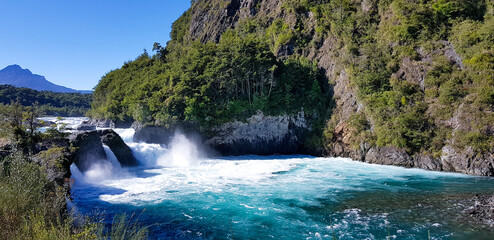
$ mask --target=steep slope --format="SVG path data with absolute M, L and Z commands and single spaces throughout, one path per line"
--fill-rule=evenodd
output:
M 18 87 L 25 87 L 40 91 L 49 91 L 67 93 L 73 93 L 77 92 L 82 93 L 90 93 L 90 91 L 80 91 L 57 85 L 52 83 L 48 81 L 44 77 L 40 75 L 34 74 L 28 69 L 23 69 L 18 65 L 10 65 L 1 70 L 0 71 L 0 85 L 10 85 Z
M 336 0 L 332 1 L 258 0 L 199 0 L 173 24 L 172 39 L 165 48 L 156 45 L 157 54 L 152 57 L 145 55 L 104 77 L 96 89 L 93 116 L 118 119 L 133 119 L 146 123 L 166 125 L 171 122 L 194 121 L 213 129 L 225 129 L 224 124 L 237 120 L 242 122 L 260 110 L 269 115 L 276 116 L 287 114 L 293 117 L 302 110 L 307 113 L 311 135 L 303 141 L 304 151 L 335 156 L 347 156 L 359 161 L 494 176 L 494 22 L 492 1 L 474 0 L 424 0 L 420 1 Z M 311 72 L 317 72 L 317 81 L 311 94 L 311 81 L 296 82 Z M 134 86 L 141 91 L 115 91 L 114 85 Z M 255 92 L 243 95 L 244 83 Z M 147 79 L 136 79 L 136 72 L 145 73 Z M 226 106 L 231 106 L 232 111 L 220 112 Z M 264 99 L 265 89 L 274 89 Z M 312 64 L 318 69 L 303 71 Z M 213 137 L 222 135 L 214 131 L 209 133 Z M 243 79 L 261 79 L 265 81 L 256 82 Z M 324 102 L 320 107 L 310 108 L 319 102 Z M 302 71 L 291 72 L 297 65 Z M 251 86 L 266 87 L 257 91 Z M 208 79 L 224 79 L 219 82 Z

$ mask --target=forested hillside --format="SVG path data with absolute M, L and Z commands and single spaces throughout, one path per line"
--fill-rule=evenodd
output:
M 391 147 L 399 149 L 400 154 L 437 159 L 464 153 L 472 158 L 487 159 L 494 150 L 494 4 L 492 0 L 301 0 L 199 0 L 174 23 L 170 41 L 164 48 L 155 43 L 156 55 L 150 56 L 146 53 L 103 77 L 95 90 L 92 117 L 126 121 L 133 120 L 161 125 L 183 121 L 196 121 L 206 128 L 236 119 L 241 120 L 260 110 L 269 115 L 292 114 L 303 110 L 313 123 L 311 144 L 317 145 L 327 154 L 364 160 L 372 149 Z M 439 169 L 447 170 L 449 166 L 440 166 Z
M 14 101 L 19 103 L 24 106 L 32 106 L 36 101 L 39 105 L 39 109 L 44 115 L 53 116 L 71 117 L 80 116 L 84 116 L 91 106 L 92 94 L 68 93 L 57 93 L 49 91 L 38 91 L 27 88 L 19 88 L 8 85 L 0 85 L 0 104 L 9 104 Z

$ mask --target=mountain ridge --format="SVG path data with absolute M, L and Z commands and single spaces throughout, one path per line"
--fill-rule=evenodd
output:
M 85 94 L 93 92 L 89 90 L 77 90 L 55 84 L 49 81 L 43 76 L 38 74 L 34 74 L 28 69 L 23 69 L 20 65 L 14 64 L 6 67 L 0 70 L 0 85 L 11 85 L 17 87 L 24 87 L 34 89 L 32 90 L 45 91 L 59 92 L 66 93 L 81 93 Z

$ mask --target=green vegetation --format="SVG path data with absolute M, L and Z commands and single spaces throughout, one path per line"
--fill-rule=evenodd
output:
M 356 3 L 349 1 L 332 1 L 321 4 L 321 1 L 293 1 L 303 5 L 295 8 L 311 9 L 318 17 L 316 29 L 325 34 L 337 36 L 345 51 L 341 55 L 340 61 L 346 64 L 347 71 L 351 73 L 350 80 L 357 90 L 359 100 L 363 102 L 365 107 L 365 115 L 373 125 L 373 132 L 369 128 L 353 127 L 356 142 L 366 141 L 379 146 L 397 146 L 405 149 L 411 154 L 424 151 L 436 154 L 445 145 L 445 141 L 451 137 L 452 127 L 443 123 L 458 113 L 460 105 L 468 106 L 462 109 L 464 114 L 472 116 L 472 121 L 460 120 L 466 131 L 454 136 L 459 147 L 472 146 L 481 152 L 494 150 L 494 137 L 488 130 L 494 119 L 492 112 L 494 106 L 492 100 L 494 68 L 492 64 L 493 38 L 494 32 L 492 10 L 492 2 L 459 0 L 419 1 L 393 1 L 371 1 L 375 5 L 366 11 Z M 401 68 L 412 68 L 414 63 L 427 67 L 428 56 L 433 56 L 431 68 L 426 74 L 424 83 L 409 81 L 421 76 L 406 76 L 402 78 L 396 74 Z M 446 41 L 450 42 L 463 61 L 436 51 L 450 47 Z
M 0 104 L 0 137 L 3 137 L 9 140 L 13 146 L 14 150 L 18 151 L 24 154 L 33 154 L 36 150 L 36 145 L 41 139 L 41 134 L 35 130 L 39 124 L 37 117 L 39 117 L 39 111 L 36 104 L 29 107 L 23 107 L 19 102 L 11 102 L 11 105 L 6 105 Z
M 0 85 L 0 104 L 9 104 L 13 101 L 17 101 L 24 106 L 29 106 L 36 102 L 39 102 L 39 110 L 45 114 L 43 115 L 54 116 L 71 117 L 84 116 L 91 106 L 92 94 L 68 93 L 58 93 L 47 91 L 38 91 L 27 88 L 19 88 L 8 85 Z
M 480 152 L 494 151 L 494 136 L 492 132 L 494 101 L 494 6 L 492 1 L 478 0 L 373 0 L 367 1 L 331 0 L 284 0 L 279 8 L 271 6 L 270 11 L 261 11 L 269 5 L 262 0 L 255 6 L 256 14 L 247 18 L 239 18 L 234 28 L 223 30 L 213 21 L 223 15 L 230 1 L 215 0 L 211 1 L 198 1 L 174 23 L 170 41 L 165 48 L 155 44 L 156 55 L 150 56 L 146 53 L 105 76 L 97 86 L 91 112 L 92 117 L 127 121 L 132 119 L 147 123 L 164 125 L 184 121 L 194 121 L 207 128 L 233 120 L 242 120 L 259 110 L 269 114 L 292 114 L 304 109 L 313 124 L 316 138 L 311 138 L 311 145 L 322 145 L 322 137 L 331 143 L 340 115 L 335 113 L 327 120 L 334 110 L 328 84 L 335 84 L 339 73 L 345 72 L 351 84 L 349 91 L 355 92 L 362 111 L 348 120 L 352 129 L 351 145 L 357 148 L 364 142 L 377 146 L 398 146 L 411 154 L 425 152 L 438 156 L 448 139 L 461 147 L 472 146 Z M 325 42 L 329 42 L 330 59 L 335 62 L 334 76 L 326 80 L 311 53 L 321 48 Z M 198 13 L 210 16 L 211 21 L 197 23 L 193 16 Z M 205 25 L 199 32 L 191 28 L 195 24 Z M 451 126 L 452 117 L 458 119 L 458 126 Z
M 65 213 L 65 199 L 66 195 L 61 187 L 48 180 L 46 176 L 46 169 L 24 157 L 20 155 L 14 155 L 0 162 L 0 239 L 44 239 L 48 240 L 95 239 L 147 239 L 148 228 L 141 227 L 135 220 L 124 215 L 116 216 L 109 229 L 105 229 L 105 225 L 101 222 L 95 222 L 88 219 L 83 223 L 76 224 L 80 227 L 75 227 L 73 220 Z
M 9 105 L 0 104 L 0 228 L 0 239 L 96 239 L 146 239 L 148 231 L 126 215 L 116 216 L 110 228 L 106 228 L 102 221 L 89 221 L 74 223 L 66 209 L 66 200 L 68 196 L 66 175 L 71 164 L 70 157 L 73 150 L 69 145 L 66 135 L 53 128 L 43 134 L 37 131 L 39 124 L 37 118 L 39 113 L 36 105 L 24 108 L 19 102 L 13 102 Z M 47 150 L 42 150 L 41 146 L 49 147 Z
M 324 83 L 316 65 L 302 57 L 290 58 L 284 61 L 277 60 L 267 43 L 252 33 L 230 30 L 223 34 L 219 43 L 209 42 L 205 44 L 196 41 L 184 46 L 176 47 L 172 50 L 159 49 L 160 54 L 150 57 L 146 52 L 132 62 L 128 62 L 120 69 L 111 72 L 104 77 L 95 89 L 93 107 L 91 115 L 95 117 L 126 121 L 133 119 L 146 123 L 170 124 L 179 121 L 195 121 L 205 128 L 237 119 L 242 120 L 251 116 L 258 110 L 271 114 L 294 114 L 303 109 L 307 113 L 323 116 L 327 107 L 328 97 L 322 90 Z

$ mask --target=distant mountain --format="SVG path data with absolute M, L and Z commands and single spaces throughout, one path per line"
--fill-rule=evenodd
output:
M 49 91 L 67 93 L 91 93 L 92 91 L 77 90 L 57 85 L 46 80 L 44 76 L 34 74 L 28 69 L 24 69 L 17 65 L 10 65 L 0 71 L 0 86 L 5 84 L 12 85 L 18 87 L 24 87 L 29 88 L 40 91 Z

